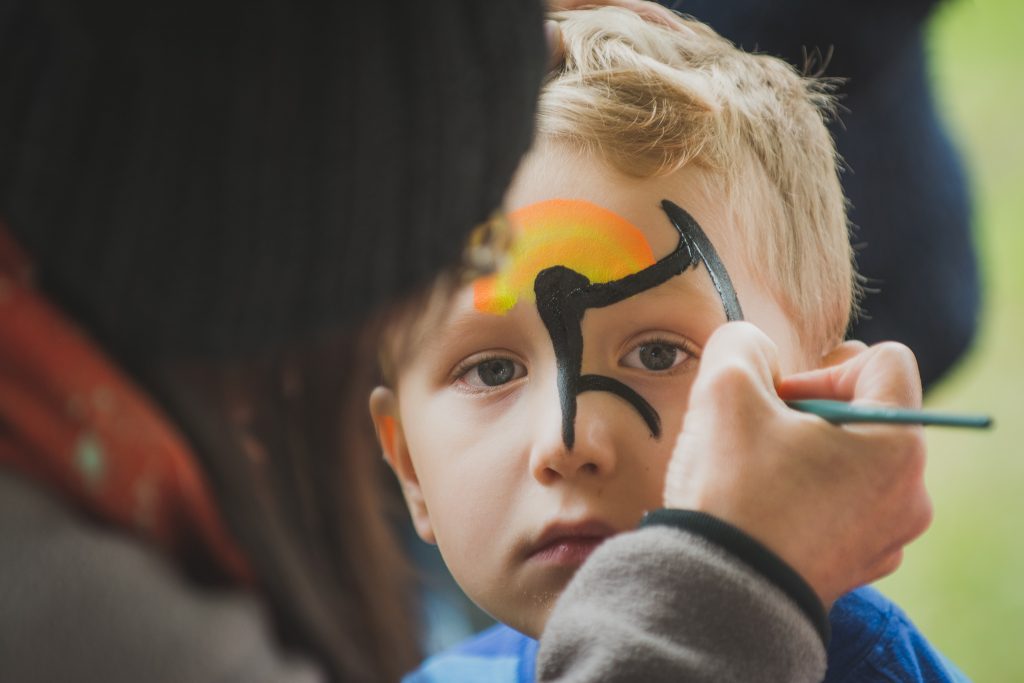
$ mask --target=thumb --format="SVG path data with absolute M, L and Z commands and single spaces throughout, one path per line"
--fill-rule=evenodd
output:
M 751 323 L 738 321 L 724 324 L 715 330 L 705 345 L 701 358 L 699 371 L 691 395 L 691 409 L 701 404 L 694 405 L 693 397 L 709 391 L 714 395 L 739 391 L 744 395 L 767 394 L 774 400 L 776 396 L 775 386 L 780 376 L 780 370 L 777 346 L 765 333 Z

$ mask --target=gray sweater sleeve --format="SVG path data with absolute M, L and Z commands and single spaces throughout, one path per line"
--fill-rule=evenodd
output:
M 815 682 L 824 678 L 827 656 L 821 639 L 809 619 L 785 593 L 717 545 L 687 531 L 654 525 L 612 539 L 603 544 L 580 569 L 555 606 L 542 636 L 537 665 L 537 681 L 678 682 Z
M 324 679 L 311 663 L 285 655 L 275 643 L 263 605 L 254 596 L 232 591 L 203 590 L 186 582 L 161 557 L 133 539 L 82 520 L 55 499 L 25 481 L 0 471 L 0 681 L 37 683 L 146 681 L 150 683 L 177 682 L 247 682 L 316 683 Z

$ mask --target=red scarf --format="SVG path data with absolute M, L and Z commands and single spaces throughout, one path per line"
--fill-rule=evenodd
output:
M 230 578 L 249 584 L 250 569 L 219 516 L 207 484 L 186 441 L 144 392 L 125 375 L 67 318 L 33 286 L 32 265 L 0 221 L 0 466 L 32 479 L 100 521 L 134 531 L 173 556 L 200 545 Z

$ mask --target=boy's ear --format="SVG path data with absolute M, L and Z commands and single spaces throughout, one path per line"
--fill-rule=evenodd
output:
M 397 397 L 394 391 L 384 386 L 378 386 L 370 394 L 370 411 L 376 429 L 377 437 L 385 459 L 399 480 L 405 500 L 416 530 L 421 539 L 428 543 L 436 543 L 426 504 L 401 426 Z

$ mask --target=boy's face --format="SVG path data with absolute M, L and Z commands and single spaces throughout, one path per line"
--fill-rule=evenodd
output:
M 618 280 L 675 251 L 681 239 L 661 204 L 666 199 L 689 211 L 711 241 L 727 271 L 747 320 L 759 326 L 778 344 L 783 373 L 810 367 L 788 319 L 732 245 L 725 207 L 701 191 L 700 171 L 687 169 L 661 178 L 639 180 L 618 174 L 593 157 L 574 155 L 558 145 L 541 146 L 526 159 L 506 202 L 514 222 L 527 227 L 519 241 L 557 233 L 556 243 L 515 251 L 501 274 L 463 287 L 440 321 L 429 323 L 399 366 L 396 390 L 376 389 L 370 403 L 385 452 L 401 481 L 417 530 L 426 541 L 437 543 L 451 571 L 468 595 L 492 615 L 526 634 L 538 636 L 555 599 L 590 552 L 606 537 L 635 527 L 645 511 L 660 507 L 666 466 L 679 433 L 704 342 L 726 319 L 722 296 L 702 263 L 609 305 L 583 309 L 580 320 L 570 304 L 532 299 L 538 274 L 560 264 L 594 282 Z M 565 348 L 575 329 L 582 341 L 575 366 Z M 644 403 L 657 418 L 644 417 Z

